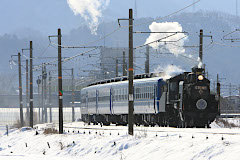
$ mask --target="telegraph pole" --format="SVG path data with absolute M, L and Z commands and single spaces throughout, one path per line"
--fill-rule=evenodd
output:
M 41 115 L 40 112 L 41 114 L 41 110 L 40 107 L 41 109 L 40 100 L 40 85 L 41 81 L 39 77 L 39 75 L 37 80 L 38 88 L 38 103 L 39 111 L 38 115 L 39 119 L 39 124 L 41 121 Z
M 28 78 L 29 80 L 28 75 L 28 60 L 26 60 L 26 104 L 27 114 L 26 119 L 29 119 L 29 97 L 28 90 L 29 90 L 28 87 L 29 85 Z
M 116 59 L 116 77 L 118 77 L 118 59 Z
M 44 63 L 43 69 L 44 69 L 43 73 L 44 87 L 44 116 L 45 114 L 44 120 L 45 118 L 45 122 L 46 124 L 48 120 L 47 117 L 48 119 L 47 114 L 47 88 L 46 79 L 47 77 L 46 66 Z
M 127 66 L 126 68 L 125 55 L 125 51 L 123 51 L 123 76 L 127 76 L 126 70 Z
M 75 115 L 74 104 L 75 99 L 74 95 L 75 97 L 74 88 L 74 72 L 73 68 L 71 69 L 72 75 L 72 122 L 76 121 L 75 120 Z
M 51 73 L 49 70 L 49 104 L 50 118 L 50 123 L 52 123 L 52 105 L 51 102 L 52 104 L 51 99 L 51 81 L 52 81 L 51 77 Z
M 229 98 L 230 110 L 232 105 L 231 99 L 232 93 L 232 86 L 230 82 L 229 89 Z
M 128 88 L 129 92 L 128 101 L 129 99 L 128 106 L 128 133 L 129 135 L 133 135 L 134 134 L 133 131 L 134 117 L 133 113 L 134 107 L 133 90 L 133 22 L 132 9 L 129 9 L 129 70 L 128 68 L 129 76 L 129 83 Z
M 41 101 L 42 113 L 42 117 L 41 115 L 42 119 L 41 121 L 43 124 L 44 120 L 44 113 L 45 115 L 44 106 L 44 77 L 43 79 L 44 66 L 43 68 L 44 63 L 42 63 L 42 74 L 41 78 L 42 76 L 41 87 Z
M 200 37 L 199 35 L 200 39 L 199 52 L 200 63 L 201 62 L 202 64 L 203 56 L 203 31 L 201 28 L 200 33 Z
M 149 45 L 146 45 L 146 56 L 145 69 L 145 73 L 149 74 L 150 70 L 149 72 Z
M 238 106 L 240 106 L 240 86 L 239 84 L 238 91 L 238 97 L 239 95 L 238 100 Z
M 219 76 L 217 73 L 217 94 L 219 98 L 218 101 L 218 109 L 219 113 L 220 111 L 221 107 L 220 109 L 221 95 L 221 88 L 219 80 Z
M 22 92 L 22 82 L 21 67 L 21 56 L 19 52 L 18 54 L 18 60 L 19 74 L 19 93 L 20 107 L 20 119 L 21 127 L 25 126 L 24 125 L 23 116 L 23 107 Z
M 62 63 L 61 58 L 62 60 L 61 55 L 61 29 L 58 29 L 58 82 L 59 98 L 59 134 L 62 134 L 63 132 L 63 97 L 62 82 Z
M 33 64 L 33 61 L 32 56 L 33 58 L 32 52 L 33 48 L 32 50 L 32 41 L 30 41 L 30 127 L 34 128 L 33 127 L 33 66 L 32 68 Z

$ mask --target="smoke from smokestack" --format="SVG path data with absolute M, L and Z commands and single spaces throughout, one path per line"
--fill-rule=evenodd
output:
M 162 46 L 166 48 L 167 50 L 175 55 L 181 54 L 185 52 L 185 50 L 183 47 L 179 47 L 177 46 L 182 46 L 184 45 L 184 41 L 188 38 L 184 38 L 182 37 L 186 36 L 185 34 L 181 33 L 179 33 L 173 36 L 170 36 L 171 35 L 174 33 L 151 33 L 149 37 L 147 39 L 145 43 L 146 44 L 163 38 L 169 36 L 168 38 L 161 40 L 164 41 L 177 41 L 178 42 L 173 42 L 169 43 L 160 42 L 156 42 L 149 44 L 152 48 L 157 49 L 159 50 L 160 46 Z M 182 32 L 182 26 L 177 22 L 167 22 L 159 23 L 153 22 L 149 27 L 150 31 L 153 32 Z M 180 39 L 182 40 L 178 40 Z
M 177 75 L 182 73 L 186 71 L 184 70 L 180 67 L 175 65 L 168 65 L 164 67 L 163 67 L 159 65 L 155 70 L 154 68 L 154 73 L 158 73 L 161 72 L 164 74 L 161 74 L 161 77 L 165 80 Z
M 77 15 L 79 14 L 82 17 L 88 22 L 91 33 L 96 35 L 98 33 L 96 33 L 99 23 L 99 18 L 102 17 L 102 12 L 105 8 L 106 9 L 110 2 L 110 0 L 67 0 L 69 6 L 76 16 Z

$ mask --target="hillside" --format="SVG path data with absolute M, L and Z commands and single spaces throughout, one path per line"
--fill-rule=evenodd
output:
M 234 47 L 218 45 L 217 43 L 232 45 L 238 45 L 238 42 L 231 43 L 221 40 L 223 36 L 238 28 L 240 22 L 240 18 L 235 16 L 219 12 L 210 12 L 201 11 L 193 13 L 184 13 L 176 15 L 166 19 L 160 20 L 163 22 L 179 22 L 182 26 L 184 31 L 189 32 L 189 36 L 184 45 L 191 46 L 198 46 L 199 42 L 199 30 L 204 29 L 204 35 L 212 35 L 214 43 L 211 43 L 211 39 L 207 37 L 204 38 L 204 53 L 203 57 L 206 67 L 209 72 L 209 78 L 216 81 L 216 75 L 219 74 L 221 78 L 226 78 L 223 83 L 228 84 L 228 83 L 239 84 L 240 82 L 238 78 L 240 75 L 238 59 L 240 58 L 239 51 L 240 47 Z M 28 48 L 29 40 L 33 40 L 34 52 L 34 56 L 39 56 L 48 47 L 48 35 L 40 31 L 33 29 L 21 29 L 20 32 L 16 32 L 11 34 L 5 34 L 0 37 L 0 51 L 1 57 L 0 62 L 1 68 L 1 72 L 16 72 L 16 65 L 12 71 L 9 66 L 10 55 L 21 51 L 22 48 Z M 75 29 L 72 29 L 68 34 L 64 29 L 62 30 L 63 36 L 63 45 L 76 45 L 88 43 L 98 39 L 111 32 L 118 27 L 117 21 L 106 22 L 101 23 L 97 32 L 99 35 L 92 35 L 89 29 L 85 24 Z M 151 55 L 150 59 L 151 71 L 154 71 L 159 65 L 164 67 L 168 64 L 173 64 L 179 66 L 185 70 L 189 70 L 191 66 L 197 64 L 198 48 L 186 48 L 186 53 L 187 55 L 191 54 L 194 60 L 190 60 L 181 56 L 176 57 L 172 55 L 160 54 L 166 52 L 157 52 L 151 49 Z M 90 45 L 104 45 L 110 47 L 128 47 L 128 29 L 124 28 L 119 30 L 104 40 L 98 42 Z M 134 46 L 144 44 L 149 34 L 134 34 Z M 63 49 L 63 56 L 68 57 L 84 51 L 83 49 Z M 47 51 L 42 56 L 51 56 L 53 57 L 57 55 L 57 50 L 53 47 L 49 47 Z M 152 23 L 147 23 L 134 28 L 135 31 L 150 31 L 148 25 Z M 140 24 L 153 19 L 154 18 L 142 18 L 134 20 L 134 24 Z M 136 62 L 139 68 L 144 68 L 144 58 L 139 58 Z M 145 47 L 140 50 L 136 50 L 136 56 L 144 57 Z M 97 61 L 98 57 L 94 57 L 90 60 L 89 58 L 84 60 L 84 63 Z M 49 60 L 35 59 L 33 63 L 40 64 Z M 80 63 L 84 59 L 80 57 L 73 63 L 77 66 L 82 66 L 76 63 Z M 71 67 L 72 63 L 66 63 L 64 67 Z M 50 34 L 52 35 L 56 34 L 57 28 Z M 140 69 L 135 73 L 141 73 L 144 71 Z M 234 36 L 238 37 L 239 33 L 237 31 Z M 86 69 L 93 69 L 89 65 Z M 122 22 L 122 25 L 126 25 L 126 22 Z M 97 50 L 94 54 L 99 54 Z M 28 55 L 27 51 L 24 55 Z

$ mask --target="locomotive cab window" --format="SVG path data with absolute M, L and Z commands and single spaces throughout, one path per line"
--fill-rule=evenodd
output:
M 169 96 L 170 100 L 178 100 L 178 83 L 176 82 L 170 82 L 169 85 Z
M 176 92 L 177 90 L 177 83 L 175 82 L 171 82 L 170 85 L 170 91 L 172 92 Z

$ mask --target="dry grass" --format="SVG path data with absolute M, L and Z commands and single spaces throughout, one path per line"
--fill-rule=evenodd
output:
M 43 133 L 44 134 L 58 134 L 58 130 L 57 130 L 53 128 L 46 128 Z

